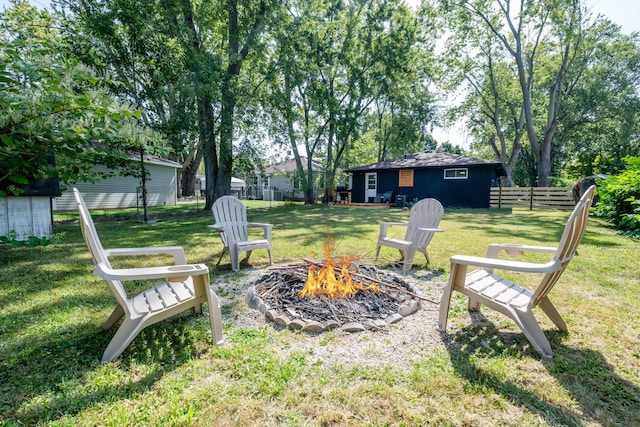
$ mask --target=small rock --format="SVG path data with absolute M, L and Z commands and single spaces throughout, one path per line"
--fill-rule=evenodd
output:
M 254 309 L 258 309 L 259 304 L 263 301 L 255 294 L 253 286 L 247 291 L 245 298 L 245 303 L 250 307 Z
M 379 319 L 375 319 L 373 322 L 373 323 L 377 330 L 378 329 L 382 329 L 386 327 L 387 326 L 387 322 L 383 320 Z
M 305 330 L 310 333 L 320 333 L 324 331 L 325 329 L 323 325 L 319 322 L 311 320 L 310 320 L 306 322 Z
M 347 332 L 361 332 L 366 330 L 366 329 L 361 323 L 355 322 L 349 322 L 351 323 L 347 323 L 342 326 L 342 329 Z
M 265 318 L 269 321 L 274 321 L 275 319 L 278 315 L 277 311 L 273 309 L 270 309 L 265 312 Z
M 281 315 L 277 315 L 273 320 L 275 324 L 282 326 L 287 327 L 288 325 L 291 321 L 287 316 Z
M 301 319 L 293 319 L 288 325 L 287 327 L 293 330 L 299 330 L 303 329 L 306 325 L 304 321 Z
M 261 300 L 258 305 L 257 309 L 262 313 L 265 314 L 268 308 L 266 304 Z
M 397 312 L 403 316 L 407 316 L 412 314 L 416 312 L 421 306 L 420 302 L 417 300 L 412 300 L 407 303 L 400 306 Z
M 398 311 L 399 314 L 404 317 L 409 315 L 412 313 L 411 310 L 410 306 L 407 304 L 403 304 L 399 306 Z
M 340 323 L 338 321 L 331 319 L 332 320 L 327 320 L 324 325 L 325 330 L 332 330 L 337 328 L 340 327 Z
M 390 324 L 394 324 L 402 320 L 403 316 L 399 313 L 393 313 L 393 314 L 386 318 L 386 323 L 390 325 Z

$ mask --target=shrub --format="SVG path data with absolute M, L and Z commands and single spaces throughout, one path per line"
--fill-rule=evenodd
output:
M 628 157 L 624 159 L 627 164 L 627 168 L 619 175 L 615 176 L 611 176 L 607 179 L 598 181 L 598 189 L 599 201 L 594 211 L 596 215 L 602 217 L 617 228 L 626 234 L 640 237 L 640 157 Z

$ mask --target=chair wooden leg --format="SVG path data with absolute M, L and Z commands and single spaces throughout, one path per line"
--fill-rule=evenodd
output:
M 549 359 L 553 358 L 551 346 L 531 311 L 520 312 L 522 311 L 513 310 L 513 319 L 522 330 L 524 334 L 537 352 L 541 354 L 542 357 Z
M 414 247 L 410 247 L 406 252 L 405 259 L 404 257 L 403 269 L 406 271 L 412 270 L 411 269 L 414 262 L 416 252 L 416 248 Z
M 453 264 L 452 262 L 450 270 L 450 275 L 448 283 L 445 287 L 441 298 L 440 305 L 438 329 L 443 332 L 446 330 L 451 297 L 454 289 L 463 289 L 465 284 L 466 275 L 467 269 L 467 265 Z
M 197 304 L 192 307 L 192 312 L 194 315 L 198 315 L 202 313 L 202 304 Z
M 103 354 L 102 363 L 107 363 L 117 358 L 127 347 L 144 327 L 144 318 L 134 319 L 125 319 L 112 339 Z
M 230 252 L 232 271 L 237 272 L 240 270 L 239 263 L 240 265 L 239 259 L 239 255 L 240 257 L 239 251 L 235 248 L 231 248 L 229 252 Z
M 452 294 L 452 283 L 450 279 L 450 282 L 445 286 L 443 294 L 440 301 L 439 320 L 437 329 L 442 332 L 446 331 L 448 320 L 448 314 L 450 306 L 450 302 Z
M 565 322 L 555 307 L 551 302 L 547 296 L 540 301 L 538 305 L 553 322 L 560 331 L 567 332 L 568 328 Z
M 105 330 L 109 329 L 117 323 L 124 315 L 125 314 L 123 309 L 121 305 L 117 305 L 111 314 L 106 321 L 102 324 L 102 328 Z
M 193 276 L 195 290 L 197 295 L 205 294 L 209 311 L 209 316 L 212 336 L 214 344 L 219 345 L 223 343 L 222 321 L 220 304 L 217 296 L 210 286 L 209 281 L 209 275 Z
M 469 310 L 480 311 L 481 305 L 480 301 L 475 299 L 471 297 L 469 297 L 468 300 L 468 308 Z
M 224 248 L 223 249 L 220 254 L 219 258 L 216 264 L 217 265 L 219 265 L 223 257 L 225 252 L 228 249 Z

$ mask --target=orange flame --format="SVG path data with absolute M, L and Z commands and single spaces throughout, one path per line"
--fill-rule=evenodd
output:
M 351 255 L 339 258 L 339 264 L 331 257 L 332 247 L 335 240 L 329 234 L 328 241 L 324 243 L 324 258 L 321 268 L 317 269 L 314 263 L 310 265 L 308 271 L 308 277 L 301 292 L 299 294 L 300 297 L 313 297 L 319 295 L 323 295 L 333 298 L 345 298 L 352 297 L 357 294 L 359 290 L 367 290 L 378 291 L 379 285 L 373 282 L 366 286 L 361 282 L 354 281 L 353 273 L 349 268 L 352 262 L 359 257 L 355 255 Z

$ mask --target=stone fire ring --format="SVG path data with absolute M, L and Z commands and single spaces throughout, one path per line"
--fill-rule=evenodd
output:
M 400 305 L 397 312 L 387 316 L 386 318 L 380 319 L 368 320 L 364 322 L 351 322 L 342 324 L 332 319 L 322 323 L 312 320 L 302 318 L 298 316 L 289 316 L 279 312 L 271 308 L 255 293 L 254 286 L 250 286 L 245 297 L 245 301 L 250 308 L 258 310 L 265 315 L 265 320 L 273 322 L 279 326 L 293 330 L 303 330 L 310 333 L 319 333 L 331 330 L 338 329 L 348 332 L 359 332 L 367 330 L 380 330 L 385 328 L 392 324 L 396 323 L 419 310 L 422 306 L 421 301 L 417 299 L 410 300 Z

